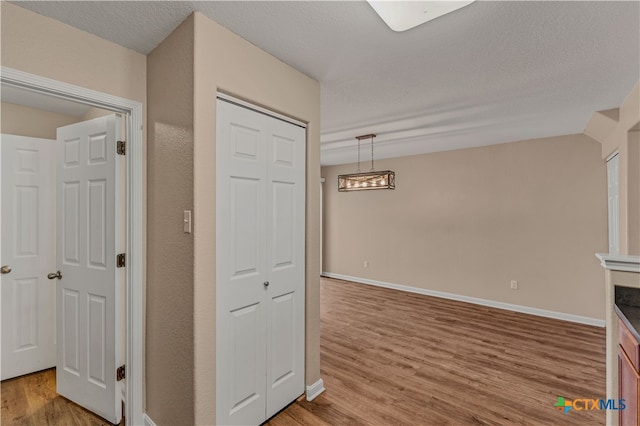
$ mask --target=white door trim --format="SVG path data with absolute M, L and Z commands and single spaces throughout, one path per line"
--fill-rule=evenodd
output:
M 619 151 L 616 149 L 615 151 L 608 156 L 606 157 L 605 161 L 607 162 L 613 158 L 614 157 L 618 155 L 619 155 Z
M 620 210 L 619 183 L 619 160 L 620 158 L 617 151 L 608 158 L 606 164 L 607 172 L 608 226 L 608 250 L 609 254 L 620 254 L 620 220 L 619 216 Z
M 128 115 L 126 169 L 126 251 L 127 255 L 126 276 L 126 373 L 126 400 L 125 413 L 128 424 L 143 424 L 143 274 L 144 259 L 143 250 L 143 116 L 142 103 L 122 98 L 2 66 L 0 73 L 0 83 L 78 102 Z
M 216 96 L 217 98 L 228 102 L 260 113 L 295 125 L 306 129 L 308 124 L 306 123 L 276 112 L 266 108 L 261 107 L 252 103 L 245 101 L 241 99 L 222 92 L 218 91 Z

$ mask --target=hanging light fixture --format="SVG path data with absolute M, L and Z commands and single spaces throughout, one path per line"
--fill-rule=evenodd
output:
M 357 173 L 341 175 L 338 176 L 338 191 L 343 192 L 364 190 L 387 189 L 395 190 L 395 172 L 389 170 L 381 171 L 374 171 L 373 139 L 376 137 L 375 133 L 356 137 L 358 141 L 358 164 Z M 360 172 L 360 146 L 361 140 L 371 138 L 371 168 L 369 172 Z

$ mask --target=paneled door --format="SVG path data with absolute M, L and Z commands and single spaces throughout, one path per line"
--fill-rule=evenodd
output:
M 55 216 L 54 206 L 55 176 L 55 140 L 42 139 L 3 134 L 0 138 L 1 152 L 2 207 L 1 258 L 2 266 L 1 285 L 2 331 L 1 376 L 3 380 L 55 366 L 55 284 L 47 279 L 47 274 L 55 267 L 54 246 Z
M 116 154 L 116 138 L 119 134 L 119 121 L 114 114 L 60 128 L 57 135 L 57 231 L 56 265 L 61 276 L 57 285 L 57 389 L 58 393 L 114 423 L 121 422 L 121 398 L 120 387 L 116 385 L 116 367 L 121 363 L 122 327 L 119 305 L 121 301 L 121 273 L 116 272 L 116 255 L 123 243 L 116 214 L 120 209 L 115 189 L 120 187 L 120 168 L 123 157 Z
M 306 146 L 305 129 L 272 117 L 264 116 L 268 119 L 265 127 L 267 139 L 268 168 L 267 191 L 267 241 L 266 260 L 268 285 L 266 289 L 267 309 L 267 366 L 266 370 L 267 390 L 266 418 L 271 417 L 304 392 L 304 334 L 305 318 L 304 311 L 305 265 L 305 150 Z
M 217 257 L 216 262 L 217 424 L 260 424 L 304 392 L 304 359 L 305 165 L 305 128 L 223 99 L 217 100 L 216 177 L 216 237 Z

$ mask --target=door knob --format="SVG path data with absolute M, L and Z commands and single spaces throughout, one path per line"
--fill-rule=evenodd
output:
M 263 284 L 265 288 L 269 286 L 270 282 L 269 284 L 269 281 L 265 281 Z
M 52 280 L 58 278 L 56 279 L 60 279 L 62 278 L 62 274 L 61 271 L 57 271 L 56 273 L 49 273 L 47 276 L 48 279 Z
M 7 274 L 11 272 L 12 268 L 10 266 L 6 265 L 0 268 L 0 273 L 3 274 Z

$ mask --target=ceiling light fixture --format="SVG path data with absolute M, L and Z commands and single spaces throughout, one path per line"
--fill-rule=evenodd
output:
M 441 16 L 452 12 L 473 3 L 476 0 L 464 1 L 405 1 L 401 0 L 393 1 L 385 1 L 367 0 L 371 6 L 383 20 L 393 31 L 400 32 L 410 29 Z
M 358 164 L 357 173 L 338 176 L 338 191 L 343 192 L 364 190 L 385 189 L 395 189 L 395 172 L 389 170 L 381 171 L 375 171 L 374 166 L 373 140 L 376 136 L 375 133 L 356 137 L 358 141 Z M 360 144 L 361 140 L 371 138 L 371 168 L 369 172 L 360 172 Z

